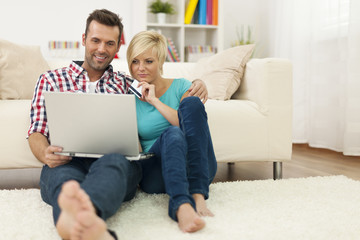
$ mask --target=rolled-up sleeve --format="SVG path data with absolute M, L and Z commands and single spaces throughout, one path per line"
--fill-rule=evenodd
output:
M 41 75 L 36 85 L 33 97 L 31 104 L 30 117 L 30 127 L 28 131 L 28 138 L 33 132 L 38 132 L 46 136 L 47 137 L 49 137 L 49 133 L 46 114 L 45 104 L 44 97 L 43 93 L 46 91 L 53 91 L 53 87 L 52 89 L 49 79 L 48 81 L 49 75 L 50 74 L 44 74 L 42 75 Z

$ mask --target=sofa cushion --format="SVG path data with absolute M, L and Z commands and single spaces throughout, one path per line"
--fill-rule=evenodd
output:
M 255 46 L 253 43 L 249 45 L 244 45 L 230 48 L 207 58 L 200 59 L 195 66 L 190 76 L 190 80 L 199 79 L 203 80 L 206 84 L 208 89 L 208 97 L 211 99 L 224 100 L 228 100 L 232 95 L 240 86 L 241 79 L 243 76 L 245 65 L 251 56 Z
M 30 114 L 31 100 L 0 100 L 0 130 L 1 134 L 0 141 L 0 169 L 27 168 L 42 167 L 43 164 L 35 158 L 31 151 L 26 137 L 30 122 Z
M 259 105 L 253 102 L 245 100 L 234 100 L 222 101 L 209 99 L 205 104 L 206 111 L 208 116 L 208 121 L 216 157 L 218 162 L 258 161 L 272 161 L 269 156 L 268 123 L 268 118 L 264 114 L 259 111 Z
M 4 40 L 0 39 L 0 99 L 31 99 L 33 95 L 35 85 L 40 75 L 49 69 L 49 66 L 41 54 L 39 46 L 28 46 L 20 45 Z

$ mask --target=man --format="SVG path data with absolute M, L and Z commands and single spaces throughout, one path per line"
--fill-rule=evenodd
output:
M 98 159 L 88 158 L 73 158 L 54 154 L 54 152 L 61 152 L 62 148 L 58 146 L 52 146 L 48 129 L 43 92 L 48 91 L 71 91 L 122 94 L 127 94 L 133 79 L 118 72 L 114 72 L 110 64 L 120 48 L 120 42 L 123 26 L 118 15 L 104 9 L 96 10 L 90 14 L 87 20 L 85 32 L 82 37 L 82 43 L 85 48 L 85 58 L 83 62 L 72 62 L 69 67 L 47 72 L 40 76 L 36 86 L 31 108 L 31 124 L 28 133 L 28 139 L 31 150 L 37 159 L 44 163 L 40 179 L 41 196 L 44 201 L 53 207 L 53 217 L 59 235 L 64 239 L 117 239 L 116 234 L 110 230 L 106 230 L 106 225 L 104 221 L 115 213 L 123 202 L 132 199 L 136 192 L 137 186 L 141 178 L 141 168 L 138 162 L 126 160 L 122 155 L 116 154 L 106 155 Z M 206 101 L 207 97 L 206 87 L 200 80 L 191 86 L 190 95 L 195 95 Z

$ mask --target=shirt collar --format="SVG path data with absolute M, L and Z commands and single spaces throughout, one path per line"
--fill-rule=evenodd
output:
M 72 61 L 69 67 L 76 75 L 76 77 L 79 77 L 80 75 L 85 73 L 86 71 L 82 66 L 84 61 Z M 100 79 L 108 79 L 113 76 L 113 68 L 111 64 L 107 67 L 107 68 L 104 73 Z

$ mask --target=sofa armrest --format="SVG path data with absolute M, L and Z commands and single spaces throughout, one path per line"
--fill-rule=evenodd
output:
M 292 65 L 290 61 L 285 59 L 269 58 L 263 59 L 252 59 L 247 63 L 243 79 L 239 89 L 232 98 L 237 99 L 248 100 L 257 104 L 260 112 L 268 119 L 268 131 L 270 149 L 275 152 L 284 152 L 284 156 L 280 157 L 283 159 L 291 159 L 292 129 Z M 280 148 L 284 148 L 285 145 L 288 151 L 276 151 Z M 271 159 L 272 152 L 268 153 Z
M 0 130 L 1 134 L 0 143 L 0 169 L 27 168 L 36 168 L 41 167 L 44 165 L 35 158 L 30 149 L 28 142 L 26 138 L 30 123 L 30 114 L 31 100 L 0 100 L 0 123 L 1 121 Z
M 251 59 L 246 65 L 244 76 L 241 82 L 240 88 L 235 93 L 232 97 L 234 99 L 240 99 L 253 101 L 259 105 L 262 111 L 267 111 L 269 104 L 273 104 L 292 103 L 292 66 L 290 61 L 285 59 L 269 58 L 265 58 L 263 59 Z

